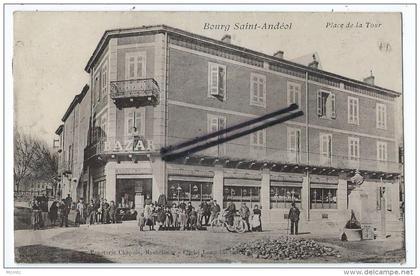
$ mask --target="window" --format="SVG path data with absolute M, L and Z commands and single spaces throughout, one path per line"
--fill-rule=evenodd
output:
M 103 181 L 98 181 L 94 182 L 93 188 L 93 192 L 94 198 L 101 199 L 105 199 L 106 193 L 106 184 L 105 180 L 101 180 Z
M 288 161 L 291 162 L 299 163 L 301 160 L 301 129 L 291 128 L 287 127 L 287 137 L 288 157 Z
M 310 194 L 311 202 L 311 209 L 333 209 L 337 208 L 337 191 L 336 189 L 316 188 L 311 188 L 310 190 L 311 196 Z
M 226 128 L 226 117 L 212 114 L 208 114 L 207 117 L 208 120 L 207 125 L 207 129 L 208 133 L 212 133 Z M 225 143 L 223 143 L 209 149 L 209 153 L 214 154 L 218 153 L 218 155 L 227 153 L 226 152 L 225 145 Z M 213 138 L 213 140 L 216 140 L 224 137 L 224 135 L 220 135 L 219 137 Z
M 250 136 L 251 137 L 251 141 L 250 143 L 252 148 L 261 149 L 265 148 L 266 142 L 266 134 L 265 129 L 264 129 L 252 133 Z
M 101 80 L 101 96 L 102 98 L 106 96 L 107 94 L 107 66 L 106 64 L 102 67 Z
M 130 139 L 134 136 L 144 136 L 145 134 L 145 109 L 143 108 L 128 108 L 130 109 L 125 109 L 125 132 L 126 140 Z
M 226 66 L 218 64 L 213 63 L 209 63 L 208 66 L 208 97 L 215 97 L 221 100 L 225 101 L 226 99 Z
M 273 185 L 270 189 L 270 207 L 273 208 L 291 208 L 291 203 L 295 203 L 297 208 L 301 207 L 301 187 L 273 187 Z
M 321 165 L 332 165 L 332 135 L 330 134 L 321 133 L 320 136 L 320 159 Z
M 358 161 L 360 157 L 360 151 L 359 138 L 351 137 L 349 137 L 348 140 L 348 145 L 349 159 L 352 160 Z
M 146 77 L 146 53 L 144 52 L 128 52 L 125 56 L 125 65 L 126 63 L 125 72 L 125 79 L 129 80 L 132 79 L 141 79 Z
M 262 75 L 251 73 L 250 88 L 250 104 L 253 105 L 257 106 L 266 107 L 266 77 Z
M 350 97 L 348 97 L 348 123 L 353 124 L 359 124 L 359 102 L 358 98 Z
M 386 121 L 387 117 L 386 112 L 386 105 L 384 104 L 377 103 L 376 106 L 376 127 L 382 129 L 386 129 L 387 127 Z
M 228 202 L 240 202 L 259 203 L 260 201 L 260 187 L 250 187 L 230 186 L 226 186 L 225 185 L 223 194 L 224 196 L 224 205 Z
M 324 91 L 321 90 L 317 92 L 317 113 L 319 117 L 323 118 L 332 119 L 336 119 L 336 115 L 335 94 L 331 93 L 332 92 Z
M 97 101 L 100 101 L 100 77 L 99 73 L 95 76 L 94 81 L 94 86 L 93 101 L 93 105 L 95 105 Z
M 289 82 L 288 80 L 287 85 L 287 104 L 289 105 L 293 103 L 298 104 L 296 105 L 300 106 L 301 100 L 301 85 L 297 83 Z
M 384 142 L 377 141 L 377 160 L 380 161 L 384 162 L 387 161 L 387 144 L 388 143 Z
M 107 128 L 107 113 L 105 111 L 104 115 L 102 115 L 100 120 L 100 124 L 99 135 L 98 133 L 99 138 L 106 138 Z
M 182 181 L 170 180 L 168 187 L 168 200 L 173 201 L 183 201 L 181 200 L 188 201 L 208 201 L 212 199 L 212 183 L 206 182 Z

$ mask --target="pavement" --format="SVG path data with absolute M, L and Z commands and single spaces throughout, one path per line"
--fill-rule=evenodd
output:
M 212 230 L 190 231 L 139 231 L 136 221 L 132 221 L 119 224 L 98 225 L 62 228 L 58 227 L 35 231 L 26 229 L 20 230 L 15 230 L 15 259 L 17 263 L 122 263 L 133 264 L 166 263 L 248 263 L 274 262 L 272 260 L 256 259 L 248 256 L 236 255 L 231 254 L 230 248 L 239 243 L 262 239 L 274 239 L 288 234 L 286 230 L 268 226 L 263 232 L 240 233 L 230 233 L 223 230 L 217 231 Z M 318 257 L 302 260 L 279 260 L 275 263 L 346 263 L 350 262 L 379 263 L 404 263 L 405 253 L 402 240 L 397 238 L 378 241 L 379 240 L 351 242 L 343 242 L 338 239 L 338 235 L 327 233 L 323 235 L 307 232 L 295 237 L 305 239 L 312 239 L 335 249 L 339 252 L 338 256 Z

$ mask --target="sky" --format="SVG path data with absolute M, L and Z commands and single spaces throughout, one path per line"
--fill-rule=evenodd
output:
M 401 35 L 400 14 L 394 13 L 306 13 L 202 12 L 62 12 L 15 12 L 14 17 L 14 55 L 13 59 L 14 111 L 15 124 L 19 129 L 40 137 L 51 144 L 56 137 L 54 132 L 61 123 L 61 119 L 75 95 L 79 93 L 85 84 L 89 84 L 89 75 L 83 70 L 105 30 L 163 24 L 217 39 L 228 33 L 232 35 L 232 43 L 241 46 L 271 55 L 279 50 L 284 51 L 284 58 L 290 60 L 316 52 L 323 70 L 360 80 L 370 75 L 371 70 L 375 78 L 375 85 L 402 92 L 401 47 Z M 292 25 L 290 29 L 272 30 L 253 30 L 248 27 L 257 24 L 278 24 Z M 367 22 L 377 24 L 368 26 Z M 235 30 L 235 24 L 241 28 Z M 226 25 L 231 26 L 227 31 Z

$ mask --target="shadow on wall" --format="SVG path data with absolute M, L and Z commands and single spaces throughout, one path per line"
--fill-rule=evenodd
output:
M 18 263 L 111 263 L 113 262 L 107 259 L 102 256 L 79 251 L 41 245 L 32 245 L 15 248 L 15 262 Z

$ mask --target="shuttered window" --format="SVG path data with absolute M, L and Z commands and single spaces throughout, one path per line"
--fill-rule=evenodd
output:
M 335 97 L 336 97 L 334 93 L 327 91 L 319 90 L 317 93 L 317 113 L 319 117 L 324 118 L 331 119 L 335 119 L 336 117 L 336 102 Z
M 252 73 L 251 72 L 250 83 L 250 105 L 254 105 L 257 106 L 266 107 L 266 77 L 263 75 Z
M 359 102 L 358 98 L 350 97 L 348 97 L 348 123 L 353 124 L 359 124 Z
M 376 127 L 382 129 L 386 129 L 387 127 L 387 119 L 386 121 L 387 114 L 386 109 L 386 105 L 384 104 L 377 103 L 376 106 Z
M 214 63 L 209 63 L 208 66 L 208 96 L 211 97 L 215 97 L 221 100 L 225 101 L 226 99 L 226 66 Z

